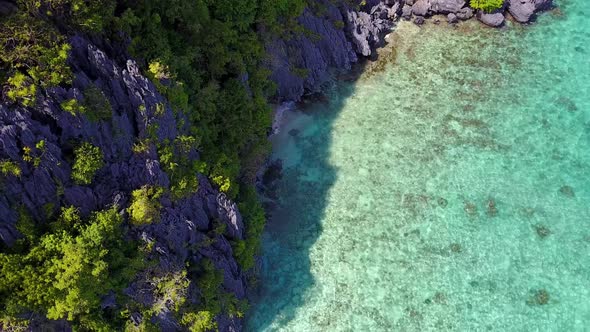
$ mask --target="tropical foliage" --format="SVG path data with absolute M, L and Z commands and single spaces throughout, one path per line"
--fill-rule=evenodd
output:
M 0 254 L 0 311 L 15 318 L 31 310 L 43 313 L 50 319 L 66 319 L 76 324 L 81 324 L 93 330 L 108 327 L 110 323 L 105 320 L 104 314 L 100 309 L 101 297 L 111 291 L 120 292 L 128 283 L 134 275 L 141 262 L 134 253 L 133 246 L 123 241 L 121 229 L 122 217 L 115 209 L 111 209 L 94 213 L 84 222 L 74 207 L 62 209 L 62 215 L 50 224 L 50 230 L 41 236 L 31 236 L 21 240 L 16 247 L 20 250 Z
M 23 315 L 33 312 L 51 319 L 67 319 L 79 330 L 157 330 L 150 320 L 161 308 L 142 309 L 145 317 L 139 324 L 130 324 L 121 290 L 150 265 L 139 258 L 141 250 L 125 239 L 126 230 L 160 221 L 161 198 L 183 199 L 199 189 L 198 173 L 208 176 L 213 184 L 239 202 L 246 225 L 246 239 L 233 243 L 236 259 L 244 270 L 253 267 L 265 218 L 251 183 L 253 170 L 268 148 L 266 137 L 271 115 L 267 99 L 275 92 L 264 66 L 264 38 L 280 32 L 285 36 L 301 30 L 295 19 L 307 5 L 306 0 L 29 0 L 17 0 L 18 12 L 0 18 L 0 80 L 3 101 L 34 111 L 40 98 L 51 87 L 71 87 L 73 76 L 67 60 L 70 52 L 69 37 L 80 33 L 118 45 L 130 40 L 129 51 L 169 102 L 175 114 L 186 122 L 179 124 L 182 134 L 170 141 L 157 141 L 156 134 L 141 138 L 134 148 L 134 153 L 147 153 L 155 145 L 161 167 L 171 180 L 169 188 L 145 186 L 131 192 L 128 209 L 108 208 L 83 217 L 76 207 L 60 207 L 45 204 L 47 220 L 36 220 L 22 210 L 17 228 L 23 236 L 12 248 L 2 248 L 0 258 L 0 328 L 24 326 Z M 172 310 L 185 328 L 194 331 L 216 330 L 216 317 L 222 313 L 241 317 L 247 306 L 223 289 L 223 274 L 207 259 L 196 266 L 186 263 L 187 271 L 152 279 L 154 297 L 161 298 L 160 307 L 176 303 Z M 113 112 L 108 96 L 90 83 L 80 96 L 60 102 L 62 110 L 76 116 L 84 116 L 98 125 L 111 119 Z M 103 151 L 88 142 L 73 142 L 74 152 L 71 177 L 78 185 L 90 185 L 105 162 Z M 45 141 L 34 146 L 23 146 L 23 161 L 37 167 L 45 160 Z M 0 179 L 21 175 L 20 163 L 3 159 L 0 163 Z M 121 311 L 115 313 L 101 308 L 102 296 L 115 292 Z M 185 302 L 191 281 L 201 291 L 198 304 Z M 169 105 L 157 104 L 155 113 L 158 117 L 170 110 Z M 189 156 L 200 155 L 200 161 Z
M 83 142 L 75 151 L 75 160 L 72 169 L 72 178 L 76 183 L 86 185 L 90 184 L 92 181 L 96 172 L 104 165 L 104 157 L 102 152 L 99 147 L 97 147 L 87 142 Z
M 158 200 L 163 193 L 163 189 L 159 187 L 145 186 L 132 192 L 132 201 L 128 209 L 131 222 L 136 225 L 144 225 L 159 221 L 160 211 L 161 206 Z
M 502 7 L 504 3 L 504 0 L 470 0 L 470 6 L 476 9 L 478 9 L 482 10 L 486 12 L 492 12 Z

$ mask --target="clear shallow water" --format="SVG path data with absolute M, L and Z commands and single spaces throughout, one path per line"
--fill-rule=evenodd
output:
M 276 191 L 283 204 L 274 209 L 265 237 L 259 299 L 254 305 L 246 329 L 253 331 L 590 331 L 590 10 L 584 0 L 559 1 L 560 11 L 543 15 L 533 27 L 510 26 L 503 30 L 485 29 L 473 21 L 455 29 L 441 25 L 419 28 L 403 22 L 390 38 L 396 49 L 384 48 L 378 62 L 370 64 L 357 82 L 339 84 L 330 93 L 328 102 L 315 104 L 298 113 L 286 114 L 282 131 L 273 138 L 275 157 L 283 159 L 285 171 Z

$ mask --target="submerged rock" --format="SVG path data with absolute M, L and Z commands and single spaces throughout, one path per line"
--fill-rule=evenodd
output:
M 462 246 L 458 243 L 452 243 L 450 246 L 450 248 L 451 252 L 455 253 L 459 253 L 462 252 Z
M 563 185 L 559 190 L 560 193 L 567 197 L 573 198 L 575 195 L 574 189 L 571 186 L 567 185 Z
M 497 215 L 497 210 L 495 201 L 493 199 L 489 199 L 487 203 L 487 215 L 491 217 L 493 217 Z
M 470 202 L 466 201 L 464 205 L 464 211 L 471 217 L 473 217 L 477 215 L 477 209 L 476 205 Z
M 568 111 L 570 112 L 574 112 L 578 111 L 578 108 L 576 104 L 570 98 L 564 97 L 559 97 L 556 101 L 555 103 L 560 107 L 564 108 Z
M 548 228 L 543 225 L 535 225 L 535 230 L 538 236 L 543 239 L 544 238 L 548 237 L 551 233 L 551 232 Z
M 545 289 L 540 289 L 535 291 L 534 291 L 532 296 L 528 299 L 526 303 L 531 306 L 536 305 L 544 305 L 548 304 L 550 300 L 550 296 L 547 290 Z

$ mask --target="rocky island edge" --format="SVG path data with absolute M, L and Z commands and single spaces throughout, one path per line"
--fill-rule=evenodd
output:
M 4 85 L 0 110 L 0 217 L 0 235 L 2 250 L 2 276 L 6 278 L 12 265 L 22 268 L 68 256 L 68 247 L 83 256 L 89 248 L 72 245 L 100 225 L 120 229 L 102 244 L 126 252 L 120 241 L 138 243 L 148 264 L 133 270 L 136 275 L 118 291 L 97 289 L 90 297 L 99 297 L 101 301 L 80 306 L 74 299 L 88 295 L 65 290 L 94 286 L 108 274 L 92 265 L 69 276 L 43 269 L 52 278 L 65 278 L 60 286 L 50 279 L 48 288 L 56 287 L 58 300 L 41 298 L 32 302 L 2 303 L 3 310 L 20 313 L 12 317 L 0 317 L 0 331 L 18 327 L 30 330 L 47 329 L 66 331 L 91 321 L 96 307 L 101 309 L 99 323 L 114 312 L 124 312 L 123 323 L 128 330 L 203 330 L 242 331 L 243 305 L 254 269 L 241 267 L 236 254 L 247 234 L 244 217 L 222 183 L 202 170 L 197 177 L 198 189 L 175 196 L 172 191 L 178 183 L 186 185 L 186 179 L 175 179 L 174 167 L 196 164 L 201 158 L 200 147 L 191 139 L 190 116 L 176 108 L 159 85 L 168 78 L 150 76 L 120 44 L 83 31 L 67 33 L 67 64 L 71 71 L 71 83 L 41 86 L 34 93 L 34 103 L 10 97 L 10 88 L 17 85 L 14 80 Z M 449 24 L 474 17 L 491 26 L 501 26 L 508 13 L 518 22 L 527 23 L 534 19 L 535 14 L 552 6 L 551 0 L 510 0 L 494 13 L 476 12 L 463 0 L 401 0 L 335 1 L 321 0 L 318 7 L 306 7 L 296 21 L 305 31 L 287 38 L 271 34 L 265 40 L 265 65 L 277 87 L 274 101 L 298 101 L 308 93 L 318 91 L 331 77 L 331 69 L 348 70 L 362 58 L 370 57 L 399 19 L 413 20 L 417 25 L 433 15 L 446 15 Z M 49 246 L 48 237 L 38 234 L 84 221 L 86 226 L 72 233 L 60 233 L 67 245 L 55 255 L 36 257 L 27 254 L 21 261 L 16 251 L 32 247 L 43 248 Z M 1 19 L 14 14 L 24 2 L 2 0 L 0 6 Z M 0 284 L 0 294 L 9 290 L 17 297 L 29 290 L 10 281 Z M 163 157 L 167 151 L 183 155 L 182 161 L 167 165 Z M 92 116 L 79 114 L 81 101 L 91 101 Z M 196 316 L 184 309 L 179 312 L 178 303 L 198 308 Z M 223 309 L 207 311 L 199 307 L 206 303 Z M 26 83 L 25 97 L 30 97 L 32 85 Z M 129 257 L 122 263 L 132 265 L 137 263 Z M 17 72 L 25 72 L 35 79 L 30 71 L 18 67 Z M 3 39 L 5 49 L 12 47 L 8 39 Z M 96 158 L 80 163 L 83 155 Z M 8 57 L 4 56 L 1 62 L 6 69 Z M 211 295 L 206 288 L 213 284 L 215 289 Z M 259 181 L 258 190 L 264 190 L 264 181 Z M 168 292 L 165 285 L 173 285 L 174 292 Z M 103 253 L 95 261 L 107 261 Z M 87 170 L 93 159 L 98 165 Z M 12 71 L 2 70 L 3 77 Z

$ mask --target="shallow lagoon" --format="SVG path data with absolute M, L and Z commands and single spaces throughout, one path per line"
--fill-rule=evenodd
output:
M 273 212 L 264 239 L 260 289 L 246 328 L 252 331 L 582 331 L 590 327 L 590 19 L 590 12 L 584 0 L 558 0 L 559 10 L 544 14 L 535 25 L 523 27 L 513 24 L 502 30 L 487 29 L 471 21 L 456 28 L 430 25 L 420 28 L 403 21 L 389 38 L 391 46 L 382 49 L 378 61 L 367 65 L 358 81 L 336 84 L 328 93 L 328 100 L 285 115 L 281 132 L 273 137 L 274 157 L 283 159 L 285 170 L 276 190 L 281 203 Z

